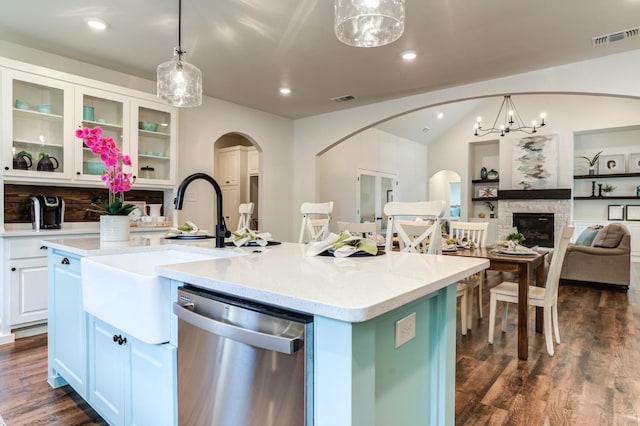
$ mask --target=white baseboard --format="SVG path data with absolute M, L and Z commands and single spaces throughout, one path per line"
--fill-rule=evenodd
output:
M 13 333 L 9 333 L 11 334 L 8 334 L 0 336 L 0 345 L 8 344 L 11 343 L 15 342 L 15 334 Z M 0 426 L 4 425 L 2 424 L 4 423 L 0 423 Z
M 44 324 L 36 325 L 19 329 L 14 330 L 15 338 L 21 338 L 28 337 L 40 334 L 47 333 L 48 328 L 46 323 Z

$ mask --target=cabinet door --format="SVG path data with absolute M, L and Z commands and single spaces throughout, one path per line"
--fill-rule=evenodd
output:
M 247 154 L 247 164 L 248 174 L 251 175 L 259 174 L 259 152 L 254 148 L 250 148 Z
M 91 88 L 79 86 L 75 88 L 75 121 L 78 126 L 93 128 L 99 126 L 103 129 L 102 137 L 111 137 L 123 153 L 131 155 L 129 137 L 127 130 L 130 126 L 129 121 L 130 108 L 128 98 L 124 96 Z M 75 150 L 75 175 L 78 180 L 100 181 L 100 177 L 104 171 L 104 165 L 97 155 L 93 154 L 90 149 L 83 146 L 82 141 L 73 135 Z
M 230 151 L 221 151 L 219 154 L 218 164 L 219 170 L 216 176 L 219 176 L 219 185 L 237 185 L 240 183 L 241 159 L 239 150 L 232 150 Z
M 81 397 L 86 398 L 87 392 L 86 380 L 87 374 L 86 341 L 86 315 L 82 308 L 82 290 L 80 270 L 80 258 L 60 252 L 50 252 L 49 259 L 49 271 L 48 332 L 49 382 L 54 388 L 69 383 Z
M 69 148 L 73 137 L 72 116 L 73 90 L 71 85 L 56 80 L 16 71 L 3 71 L 2 80 L 2 113 L 3 121 L 2 132 L 3 172 L 5 176 L 32 177 L 51 179 L 67 179 L 71 178 L 73 151 Z M 39 165 L 40 157 L 54 157 L 43 160 Z
M 172 425 L 177 424 L 177 348 L 171 344 L 150 345 L 133 339 L 131 346 L 131 416 L 129 424 L 141 425 L 145 424 L 152 425 Z
M 47 320 L 47 299 L 48 283 L 47 258 L 43 258 L 23 259 L 10 261 L 9 264 L 11 272 L 10 284 L 11 300 L 11 325 L 17 325 L 35 321 Z
M 131 136 L 132 146 L 131 150 L 134 170 L 138 183 L 151 185 L 158 184 L 166 185 L 175 183 L 176 175 L 177 142 L 176 131 L 176 119 L 177 113 L 176 108 L 156 103 L 134 99 L 132 103 L 132 117 Z
M 238 207 L 240 203 L 240 188 L 235 184 L 234 186 L 222 186 L 221 190 L 223 198 L 223 214 L 226 224 L 228 230 L 236 230 L 238 223 Z
M 127 337 L 113 327 L 89 315 L 89 396 L 88 401 L 110 425 L 125 425 L 125 402 L 129 396 L 126 394 L 127 384 L 128 366 L 127 361 L 130 341 L 120 343 L 115 339 Z

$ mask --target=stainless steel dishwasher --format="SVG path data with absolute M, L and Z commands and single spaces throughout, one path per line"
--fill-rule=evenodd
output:
M 191 426 L 292 426 L 313 425 L 313 397 L 312 344 L 313 326 L 312 317 L 208 291 L 192 286 L 178 288 L 178 297 L 173 309 L 178 318 L 178 416 L 180 425 Z

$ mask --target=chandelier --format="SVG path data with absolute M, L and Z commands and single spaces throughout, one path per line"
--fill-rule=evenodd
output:
M 535 120 L 532 121 L 531 126 L 526 126 L 509 95 L 505 95 L 496 117 L 491 128 L 483 128 L 481 125 L 482 118 L 478 117 L 474 127 L 475 131 L 473 135 L 481 137 L 489 134 L 498 133 L 502 137 L 511 132 L 523 132 L 527 134 L 531 134 L 536 133 L 538 128 L 546 125 L 545 121 L 546 115 L 544 112 L 540 114 L 540 124 Z M 503 124 L 498 124 L 500 120 Z
M 403 33 L 405 12 L 404 5 L 404 0 L 335 0 L 335 34 L 340 41 L 348 45 L 356 47 L 377 47 L 392 43 L 398 39 Z
M 157 66 L 157 96 L 164 101 L 174 106 L 181 107 L 193 107 L 201 105 L 202 101 L 202 82 L 201 73 L 198 68 L 184 60 L 185 52 L 181 47 L 181 0 L 179 0 L 178 45 L 174 50 L 172 59 Z

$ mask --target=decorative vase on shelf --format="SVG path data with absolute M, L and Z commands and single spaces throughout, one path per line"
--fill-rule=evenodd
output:
M 481 168 L 480 175 L 481 180 L 486 180 L 488 175 L 488 171 L 487 171 L 486 167 L 482 166 L 484 167 Z
M 487 174 L 487 178 L 490 180 L 494 180 L 498 179 L 499 175 L 497 171 L 493 169 L 490 169 Z
M 102 215 L 100 218 L 100 241 L 108 242 L 125 241 L 129 241 L 130 231 L 130 221 L 128 215 Z
M 595 175 L 595 167 L 589 167 L 588 172 L 589 175 Z

